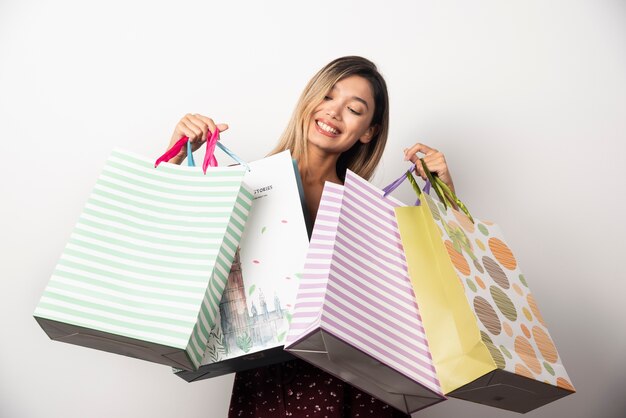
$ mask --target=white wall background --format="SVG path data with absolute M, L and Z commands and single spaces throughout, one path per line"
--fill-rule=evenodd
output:
M 233 375 L 189 384 L 171 375 L 169 368 L 48 340 L 31 315 L 100 169 L 112 148 L 119 146 L 154 157 L 163 152 L 176 121 L 187 111 L 207 114 L 232 125 L 222 141 L 248 159 L 257 159 L 274 146 L 306 81 L 325 63 L 341 55 L 358 54 L 374 59 L 387 79 L 391 96 L 392 124 L 388 148 L 375 182 L 382 186 L 402 171 L 401 149 L 419 140 L 445 151 L 461 196 L 477 216 L 498 220 L 517 254 L 578 393 L 528 414 L 532 417 L 624 417 L 626 413 L 626 310 L 623 262 L 626 255 L 625 189 L 626 115 L 626 3 L 620 0 L 430 1 L 401 2 L 359 1 L 178 1 L 168 6 L 162 2 L 109 0 L 105 2 L 4 0 L 0 2 L 0 260 L 0 417 L 226 417 Z M 514 414 L 452 399 L 415 415 L 425 417 L 502 417 Z

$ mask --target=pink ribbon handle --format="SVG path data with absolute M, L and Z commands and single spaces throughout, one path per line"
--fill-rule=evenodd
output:
M 205 175 L 208 167 L 218 167 L 218 162 L 214 155 L 216 145 L 219 139 L 219 129 L 216 128 L 215 130 L 206 141 L 206 151 L 202 167 L 204 173 Z M 175 143 L 172 147 L 156 160 L 155 164 L 155 168 L 162 162 L 168 162 L 171 158 L 175 157 L 188 142 L 188 137 L 184 136 Z
M 156 160 L 155 164 L 155 168 L 162 162 L 168 162 L 172 158 L 176 156 L 186 144 L 188 141 L 188 137 L 184 136 L 179 140 L 167 151 L 160 157 Z
M 219 129 L 216 127 L 215 131 L 211 135 L 210 139 L 207 139 L 206 146 L 206 150 L 202 168 L 205 175 L 208 167 L 217 167 L 218 163 L 214 155 L 216 145 L 219 138 Z

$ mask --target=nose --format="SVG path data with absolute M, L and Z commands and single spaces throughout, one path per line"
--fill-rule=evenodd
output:
M 332 102 L 328 102 L 328 104 L 326 108 L 326 114 L 331 118 L 335 119 L 339 119 L 340 117 L 340 113 L 338 107 L 338 103 L 331 101 Z

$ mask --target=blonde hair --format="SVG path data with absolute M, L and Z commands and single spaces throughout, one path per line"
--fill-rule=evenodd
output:
M 373 138 L 367 143 L 357 142 L 347 151 L 341 154 L 337 163 L 337 175 L 344 181 L 347 168 L 366 179 L 371 178 L 381 158 L 387 141 L 389 118 L 389 103 L 387 89 L 384 79 L 373 62 L 358 56 L 347 56 L 336 59 L 325 66 L 308 82 L 297 103 L 291 118 L 276 147 L 270 154 L 274 154 L 286 150 L 291 150 L 293 159 L 307 161 L 307 147 L 308 131 L 314 110 L 338 81 L 347 77 L 356 75 L 364 78 L 369 82 L 372 89 L 374 100 L 374 112 L 371 125 L 375 127 Z

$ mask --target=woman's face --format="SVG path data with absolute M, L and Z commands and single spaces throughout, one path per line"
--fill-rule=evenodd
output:
M 308 137 L 309 143 L 329 153 L 339 153 L 347 151 L 358 141 L 366 143 L 372 139 L 375 128 L 371 126 L 374 109 L 374 99 L 370 84 L 365 78 L 358 76 L 349 76 L 337 82 L 321 103 L 315 108 L 309 128 Z

